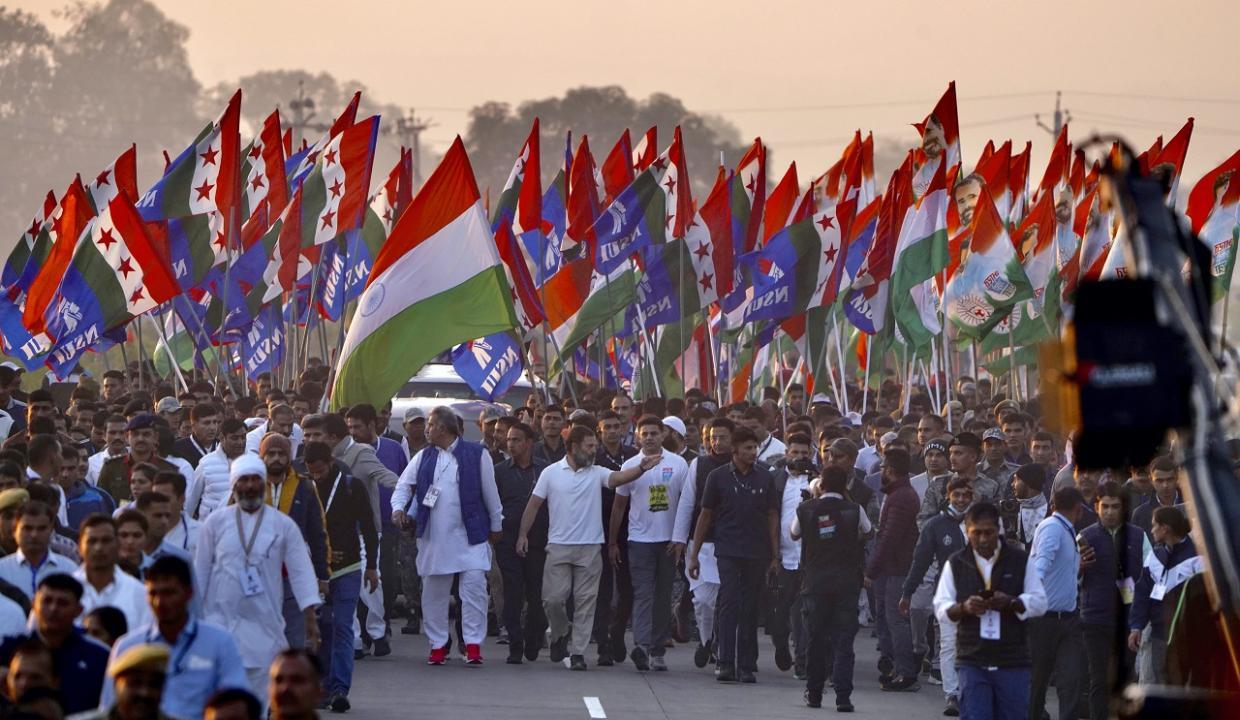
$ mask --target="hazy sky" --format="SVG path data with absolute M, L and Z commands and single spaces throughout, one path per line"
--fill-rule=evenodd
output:
M 914 139 L 909 123 L 922 118 L 952 78 L 958 82 L 964 160 L 971 165 L 987 139 L 1034 140 L 1034 183 L 1040 177 L 1051 138 L 1034 123 L 1035 112 L 1048 121 L 1056 89 L 1062 89 L 1076 140 L 1093 129 L 1119 130 L 1143 150 L 1159 132 L 1169 138 L 1190 114 L 1198 119 L 1185 172 L 1190 182 L 1240 146 L 1240 63 L 1235 52 L 1240 0 L 1193 0 L 1181 2 L 1079 0 L 833 1 L 576 0 L 404 2 L 389 0 L 258 0 L 154 0 L 166 13 L 190 29 L 189 58 L 205 86 L 261 69 L 300 68 L 364 82 L 379 100 L 413 107 L 438 123 L 426 136 L 438 151 L 465 128 L 467 108 L 487 100 L 517 101 L 555 95 L 577 85 L 621 84 L 639 98 L 658 90 L 680 97 L 693 110 L 715 112 L 735 122 L 746 139 L 761 134 L 783 163 L 796 159 L 804 179 L 833 163 L 853 129 L 873 130 L 877 138 Z M 36 12 L 56 30 L 63 26 L 51 15 L 65 0 L 10 0 L 11 5 Z

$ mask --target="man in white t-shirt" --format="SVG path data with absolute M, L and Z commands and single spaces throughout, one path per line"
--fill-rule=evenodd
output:
M 568 434 L 565 457 L 544 470 L 537 481 L 522 516 L 516 550 L 524 558 L 528 548 L 528 534 L 544 502 L 548 505 L 549 528 L 543 579 L 543 602 L 551 633 L 550 658 L 559 663 L 569 653 L 569 629 L 572 633 L 571 670 L 586 671 L 584 653 L 590 642 L 602 565 L 601 547 L 604 541 L 602 521 L 602 491 L 604 487 L 616 488 L 631 482 L 662 461 L 663 455 L 643 457 L 639 464 L 629 469 L 614 472 L 594 465 L 598 444 L 598 437 L 590 427 L 578 425 Z M 575 613 L 570 627 L 565 605 L 571 589 Z
M 646 470 L 635 482 L 617 488 L 610 520 L 609 551 L 613 566 L 621 563 L 621 549 L 617 541 L 627 509 L 628 513 L 628 559 L 634 594 L 632 619 L 634 648 L 629 656 L 638 670 L 665 671 L 666 640 L 670 638 L 671 591 L 676 562 L 675 554 L 670 546 L 678 503 L 688 475 L 688 464 L 676 454 L 662 452 L 665 429 L 661 418 L 649 414 L 638 420 L 637 431 L 641 452 L 623 463 L 622 470 L 629 470 L 647 462 L 647 458 L 662 456 L 662 461 Z

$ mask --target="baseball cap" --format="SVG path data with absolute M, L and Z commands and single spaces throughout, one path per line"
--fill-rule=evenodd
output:
M 408 423 L 419 419 L 426 420 L 426 412 L 422 409 L 418 407 L 411 407 L 405 410 L 403 418 L 404 423 Z
M 891 443 L 899 439 L 898 433 L 890 431 L 881 436 L 879 442 L 880 447 L 885 447 Z
M 171 396 L 166 396 L 158 401 L 155 409 L 157 413 L 171 413 L 180 411 L 182 407 L 176 398 Z
M 147 412 L 137 413 L 126 425 L 126 431 L 131 431 L 150 428 L 154 427 L 155 423 L 155 416 Z
M 983 442 L 990 440 L 996 440 L 1002 442 L 1006 442 L 1006 435 L 998 428 L 993 427 L 986 429 L 983 433 L 982 438 Z
M 497 408 L 488 406 L 482 410 L 479 419 L 480 422 L 485 423 L 498 420 L 504 414 Z
M 683 438 L 687 433 L 685 424 L 681 418 L 674 416 L 668 416 L 662 419 L 663 425 L 679 434 Z
M 981 441 L 975 434 L 968 432 L 962 432 L 954 438 L 949 447 L 954 446 L 962 446 L 971 448 L 977 451 L 981 450 Z

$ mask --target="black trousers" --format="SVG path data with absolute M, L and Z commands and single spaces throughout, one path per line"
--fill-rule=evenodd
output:
M 828 671 L 830 672 L 837 700 L 849 700 L 853 687 L 853 676 L 855 660 L 854 642 L 858 629 L 858 616 L 857 607 L 858 587 L 830 595 L 801 595 L 802 610 L 809 638 L 806 662 L 807 690 L 811 697 L 821 698 Z
M 399 531 L 384 532 L 380 539 L 379 568 L 380 574 L 383 579 L 382 587 L 384 599 L 384 607 L 387 614 L 386 621 L 390 622 L 400 590 Z
M 1045 709 L 1046 695 L 1052 676 L 1056 682 L 1059 720 L 1075 720 L 1085 676 L 1083 642 L 1079 618 L 1075 613 L 1050 614 L 1030 619 L 1026 628 L 1031 660 L 1030 703 L 1028 713 L 1029 720 L 1042 720 Z
M 526 647 L 540 648 L 547 626 L 542 599 L 542 584 L 546 555 L 545 548 L 530 548 L 524 559 L 515 552 L 515 542 L 506 537 L 496 544 L 497 560 L 503 582 L 504 608 L 502 620 L 508 634 L 510 645 L 510 654 L 517 655 Z
M 593 634 L 596 638 L 600 657 L 611 654 L 612 645 L 619 645 L 622 641 L 632 613 L 633 589 L 629 568 L 627 543 L 620 545 L 621 563 L 620 567 L 614 567 L 610 560 L 610 556 L 605 545 L 602 552 L 603 567 L 599 585 L 593 630 Z
M 1109 706 L 1110 694 L 1119 669 L 1116 654 L 1117 648 L 1116 626 L 1081 622 L 1081 628 L 1088 670 L 1089 685 L 1088 690 L 1090 720 L 1106 720 L 1109 716 Z M 1136 657 L 1126 648 L 1126 630 L 1124 633 L 1122 655 L 1119 659 L 1126 669 L 1125 676 L 1131 679 Z
M 717 557 L 720 585 L 716 610 L 717 657 L 720 666 L 735 666 L 738 671 L 756 671 L 758 654 L 757 635 L 759 616 L 759 599 L 763 592 L 766 571 L 768 564 L 765 560 L 729 557 Z

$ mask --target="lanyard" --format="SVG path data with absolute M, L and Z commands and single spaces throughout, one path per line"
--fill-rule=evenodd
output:
M 976 551 L 974 551 L 974 562 L 979 574 L 983 581 L 984 587 L 987 591 L 992 590 L 993 572 L 994 568 L 998 561 L 1001 550 L 1001 545 L 996 546 L 994 558 L 991 563 L 991 574 L 989 575 L 983 572 L 982 565 L 979 561 Z
M 188 550 L 188 540 L 189 538 L 187 521 L 185 512 L 183 510 L 181 516 L 181 525 L 183 534 L 182 545 L 182 550 Z
M 195 448 L 201 455 L 205 455 L 214 450 L 214 444 L 210 450 L 205 448 L 197 442 L 196 438 L 192 434 L 188 437 Z
M 38 574 L 43 566 L 47 563 L 50 557 L 50 550 L 38 565 L 36 565 L 27 561 L 30 566 L 31 576 L 31 597 L 33 598 L 37 591 L 37 582 Z
M 178 643 L 181 638 L 185 638 L 184 645 L 180 651 L 172 660 L 171 664 L 175 672 L 172 674 L 177 675 L 184 673 L 184 662 L 198 635 L 199 627 L 197 623 L 191 619 L 178 638 Z M 155 642 L 157 639 L 156 634 L 157 626 L 154 626 L 147 636 L 147 643 Z
M 1070 524 L 1060 516 L 1056 515 L 1052 515 L 1058 522 L 1068 533 L 1070 537 L 1070 543 L 1075 553 L 1079 553 L 1079 549 L 1076 542 L 1076 533 Z
M 338 473 L 334 481 L 330 492 L 324 507 L 324 516 L 330 511 L 333 501 L 338 489 L 342 475 L 342 473 Z
M 260 506 L 255 524 L 247 543 L 242 528 L 242 512 L 239 505 L 236 510 L 236 519 L 238 536 L 241 544 L 245 560 L 247 567 L 250 563 L 249 558 L 252 549 L 256 541 L 258 533 L 265 515 L 265 506 Z

